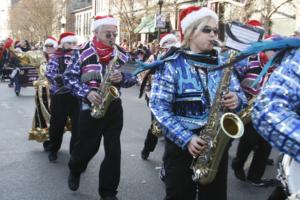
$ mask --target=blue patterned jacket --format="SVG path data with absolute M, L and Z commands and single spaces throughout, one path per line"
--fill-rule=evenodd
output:
M 151 110 L 163 129 L 164 135 L 184 150 L 185 149 L 193 134 L 192 130 L 198 129 L 206 125 L 209 112 L 209 108 L 208 104 L 213 104 L 220 79 L 222 71 L 220 70 L 210 70 L 210 68 L 217 65 L 200 63 L 190 60 L 182 53 L 175 53 L 175 54 L 166 59 L 163 65 L 160 66 L 155 73 L 151 91 L 150 106 Z M 238 111 L 244 106 L 246 106 L 247 102 L 245 95 L 240 89 L 239 83 L 236 77 L 232 75 L 230 87 L 230 90 L 238 93 L 240 104 L 236 111 Z M 204 72 L 207 68 L 208 74 Z
M 300 84 L 300 48 L 292 50 L 287 56 L 286 54 L 281 63 L 273 73 L 258 97 L 257 101 L 255 103 L 252 115 L 253 123 L 256 130 L 273 146 L 277 148 L 281 151 L 291 156 L 300 162 Z

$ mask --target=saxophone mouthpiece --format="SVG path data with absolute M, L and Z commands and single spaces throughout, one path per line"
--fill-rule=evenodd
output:
M 213 45 L 213 46 L 217 47 L 221 47 L 220 41 L 219 43 L 217 40 L 212 40 L 210 41 Z

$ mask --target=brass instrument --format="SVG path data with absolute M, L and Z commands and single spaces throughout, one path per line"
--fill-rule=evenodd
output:
M 94 106 L 96 105 L 92 104 L 91 116 L 94 118 L 99 119 L 105 116 L 106 113 L 109 107 L 109 106 L 113 100 L 120 97 L 120 94 L 118 90 L 115 86 L 113 86 L 109 80 L 109 78 L 111 74 L 114 70 L 114 66 L 116 63 L 118 59 L 118 50 L 115 44 L 114 46 L 115 54 L 114 58 L 110 61 L 106 68 L 106 71 L 102 81 L 99 87 L 96 92 L 101 96 L 102 102 L 99 106 Z
M 248 102 L 248 106 L 239 114 L 239 116 L 243 122 L 244 124 L 245 125 L 252 121 L 252 117 L 251 116 L 253 108 L 253 105 L 256 99 L 256 96 L 252 97 Z
M 18 59 L 23 66 L 29 66 L 38 68 L 42 64 L 47 62 L 45 56 L 44 57 L 44 52 L 39 50 L 35 50 L 24 52 L 16 50 L 17 49 L 10 48 L 8 49 L 12 54 L 14 56 Z
M 233 64 L 223 70 L 223 76 L 219 84 L 214 103 L 211 108 L 207 123 L 200 133 L 199 137 L 205 141 L 208 146 L 199 156 L 195 157 L 191 166 L 193 173 L 193 180 L 202 184 L 209 184 L 214 180 L 218 170 L 220 162 L 225 151 L 229 143 L 232 138 L 237 138 L 241 137 L 244 131 L 243 123 L 239 117 L 235 114 L 230 112 L 224 112 L 222 108 L 222 94 L 228 90 L 231 76 L 233 68 Z M 234 54 L 231 54 L 229 63 L 234 59 Z
M 155 119 L 152 120 L 151 129 L 151 133 L 157 137 L 158 137 L 158 138 L 163 136 L 163 133 L 158 121 Z

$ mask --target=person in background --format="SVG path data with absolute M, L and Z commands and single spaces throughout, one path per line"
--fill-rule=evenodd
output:
M 61 146 L 65 127 L 68 121 L 68 116 L 71 121 L 71 138 L 69 150 L 71 154 L 77 136 L 78 128 L 79 101 L 76 96 L 73 95 L 68 87 L 64 84 L 63 74 L 71 60 L 71 55 L 72 57 L 74 47 L 76 47 L 77 43 L 77 38 L 75 34 L 71 32 L 66 32 L 61 34 L 58 43 L 59 47 L 51 57 L 47 65 L 47 69 L 45 75 L 49 81 L 51 86 L 50 90 L 51 96 L 50 112 L 51 114 L 49 132 L 49 137 L 50 141 L 48 158 L 50 162 L 57 161 L 57 154 Z
M 143 160 L 147 160 L 149 156 L 150 152 L 153 152 L 157 144 L 158 140 L 158 135 L 154 135 L 156 134 L 152 131 L 158 131 L 159 127 L 157 125 L 155 121 L 156 121 L 152 113 L 151 114 L 151 124 L 149 129 L 148 130 L 147 135 L 144 142 L 144 146 L 141 152 L 141 157 Z M 162 50 L 162 54 L 164 54 L 172 47 L 177 47 L 177 49 L 180 45 L 180 44 L 175 35 L 168 33 L 162 37 L 160 42 L 160 46 Z M 152 76 L 148 76 L 146 86 L 144 90 L 146 103 L 149 107 L 149 103 L 151 87 Z M 138 75 L 141 84 L 144 78 L 142 77 L 148 72 L 146 71 L 143 73 Z
M 6 44 L 6 40 L 0 40 L 0 74 L 1 80 L 4 80 L 6 76 L 6 68 L 7 68 L 9 64 L 10 56 L 9 52 L 5 45 Z
M 268 159 L 272 149 L 270 144 L 257 133 L 253 127 L 252 121 L 248 123 L 245 126 L 245 130 L 244 134 L 240 140 L 237 149 L 235 158 L 233 160 L 231 165 L 235 175 L 239 180 L 248 182 L 254 186 L 262 187 L 266 186 L 270 186 L 274 183 L 272 179 L 262 179 L 267 165 Z M 235 68 L 238 72 L 241 84 L 241 87 L 245 93 L 249 101 L 254 98 L 258 95 L 261 89 L 268 79 L 269 75 L 271 74 L 272 70 L 261 79 L 260 82 L 253 87 L 252 85 L 263 69 L 265 64 L 271 59 L 276 52 L 274 51 L 268 51 L 266 52 L 260 52 L 259 54 L 252 56 L 248 58 L 247 62 L 243 63 L 246 66 L 239 66 Z M 244 166 L 251 151 L 255 152 L 254 153 L 247 175 L 247 177 L 244 170 Z M 256 27 L 261 28 L 261 23 L 256 20 L 249 20 L 246 24 Z M 267 40 L 279 40 L 282 38 L 277 35 L 266 35 L 265 38 Z
M 15 58 L 15 56 L 12 56 L 12 61 L 10 62 L 14 64 L 11 65 L 15 68 L 10 76 L 11 80 L 9 86 L 12 87 L 14 83 L 14 87 L 15 93 L 18 97 L 20 94 L 21 88 L 20 77 L 22 73 L 21 69 L 20 69 L 22 66 L 20 60 L 17 60 L 20 58 Z M 22 40 L 20 41 L 16 41 L 15 43 L 15 47 L 14 51 L 22 53 L 27 52 L 31 50 L 30 44 L 29 44 L 28 40 Z M 16 61 L 13 61 L 14 60 Z
M 29 133 L 29 140 L 35 140 L 39 142 L 43 142 L 44 151 L 49 152 L 50 150 L 49 132 L 50 116 L 50 86 L 48 81 L 45 75 L 46 71 L 46 67 L 49 60 L 55 52 L 58 46 L 58 41 L 53 36 L 49 36 L 45 41 L 43 46 L 43 50 L 45 58 L 45 63 L 42 63 L 39 68 L 39 75 L 38 80 L 34 82 L 34 86 L 36 90 L 35 97 L 35 113 L 33 119 L 32 127 Z

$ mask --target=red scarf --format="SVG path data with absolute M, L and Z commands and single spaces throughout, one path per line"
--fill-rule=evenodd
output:
M 108 64 L 111 58 L 111 56 L 113 52 L 113 47 L 106 45 L 96 39 L 96 37 L 94 37 L 92 43 L 93 41 L 93 43 L 95 47 L 101 63 Z
M 0 61 L 3 59 L 3 55 L 5 50 L 3 49 L 1 50 L 0 51 Z

